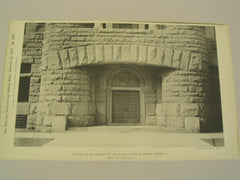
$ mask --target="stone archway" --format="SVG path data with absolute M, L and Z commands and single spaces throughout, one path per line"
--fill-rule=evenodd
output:
M 124 125 L 128 125 L 145 124 L 145 96 L 144 92 L 145 82 L 143 76 L 136 69 L 128 67 L 120 67 L 120 68 L 113 70 L 108 77 L 107 82 L 107 125 L 115 124 Z

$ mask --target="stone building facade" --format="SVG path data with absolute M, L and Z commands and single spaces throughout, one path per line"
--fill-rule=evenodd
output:
M 16 122 L 16 129 L 25 129 L 29 131 L 58 132 L 77 127 L 105 125 L 133 125 L 158 126 L 162 129 L 177 129 L 189 132 L 211 132 L 222 131 L 221 105 L 218 72 L 215 31 L 213 26 L 205 26 L 176 25 L 171 24 L 133 23 L 26 23 L 25 28 L 23 47 Z

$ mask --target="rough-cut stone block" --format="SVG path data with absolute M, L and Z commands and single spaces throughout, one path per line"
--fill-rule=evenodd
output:
M 91 115 L 95 115 L 96 113 L 96 107 L 95 103 L 89 103 L 88 106 L 88 114 Z
M 104 59 L 104 50 L 102 45 L 96 45 L 96 61 L 103 61 Z
M 34 114 L 37 113 L 37 103 L 32 103 L 30 106 L 30 114 Z
M 33 50 L 31 51 L 26 51 L 24 54 L 24 55 L 29 56 L 39 56 L 43 53 L 41 51 L 37 51 Z
M 89 102 L 90 101 L 90 97 L 85 95 L 83 95 L 80 97 L 80 101 L 83 102 Z
M 200 118 L 198 117 L 186 117 L 185 120 L 185 130 L 188 132 L 200 132 Z
M 32 68 L 36 68 L 36 69 L 40 68 L 40 64 L 32 64 L 31 66 Z M 58 53 L 54 51 L 56 54 Z
M 199 116 L 203 116 L 203 117 L 208 115 L 209 112 L 216 112 L 213 114 L 217 114 L 217 111 L 214 111 L 210 110 L 208 105 L 206 104 L 198 104 L 199 108 Z M 219 104 L 218 105 L 214 105 L 213 108 L 216 108 Z
M 157 125 L 157 116 L 146 116 L 146 124 L 149 125 Z
M 20 114 L 25 115 L 29 114 L 29 103 L 25 103 L 21 102 L 23 103 L 17 103 L 17 114 Z
M 90 126 L 95 125 L 95 116 L 90 116 L 92 115 L 88 116 L 85 116 L 84 119 L 84 125 L 86 126 Z
M 179 68 L 181 60 L 182 51 L 180 50 L 175 49 L 174 51 L 173 58 L 172 67 L 177 68 Z
M 51 117 L 52 123 L 52 128 L 54 131 L 55 132 L 64 132 L 66 129 L 66 117 L 64 116 L 53 116 Z
M 136 45 L 132 45 L 131 48 L 131 61 L 134 62 L 138 62 L 139 48 L 140 47 Z
M 187 86 L 174 86 L 170 85 L 168 86 L 164 86 L 163 91 L 167 93 L 178 92 L 188 92 L 189 91 L 189 87 Z
M 156 107 L 156 115 L 158 116 L 162 116 L 163 114 L 163 104 L 157 104 Z
M 128 45 L 123 45 L 122 48 L 122 60 L 126 62 L 130 60 L 130 46 Z
M 56 101 L 58 102 L 61 101 L 61 96 L 57 95 L 48 95 L 50 96 L 46 96 L 45 99 L 47 101 L 51 101 L 49 102 Z
M 190 52 L 186 51 L 183 51 L 181 60 L 180 69 L 187 70 L 188 70 L 190 58 Z
M 196 98 L 194 97 L 189 99 L 193 101 L 191 102 L 202 103 L 208 103 L 208 99 L 209 100 L 206 96 L 207 95 L 202 95 L 203 97 Z
M 198 116 L 199 114 L 199 107 L 197 103 L 191 103 L 189 104 L 181 104 L 181 116 L 187 117 L 191 117 Z
M 156 103 L 157 99 L 156 95 L 148 95 L 146 99 L 146 103 Z
M 147 46 L 139 46 L 139 61 L 142 62 L 146 62 L 147 60 Z
M 113 60 L 117 62 L 121 61 L 122 52 L 121 51 L 121 46 L 119 45 L 113 45 Z
M 112 61 L 113 57 L 113 49 L 112 45 L 104 45 L 104 51 L 105 61 L 108 61 L 106 62 L 111 61 Z
M 38 112 L 42 112 L 47 114 L 51 114 L 52 112 L 52 105 L 49 101 L 49 103 L 47 102 L 43 102 L 45 103 L 38 103 L 37 106 L 37 110 Z
M 174 103 L 166 103 L 164 104 L 163 105 L 163 112 L 164 116 L 180 116 L 180 104 Z
M 69 57 L 68 52 L 67 50 L 61 50 L 60 52 L 60 56 L 62 64 L 62 67 L 65 68 L 69 68 L 70 66 L 70 61 Z
M 82 84 L 81 86 L 81 90 L 89 90 L 90 89 L 90 85 L 88 84 Z
M 31 56 L 23 56 L 21 62 L 24 63 L 33 63 L 33 57 Z
M 157 58 L 156 56 L 157 62 L 157 64 L 162 65 L 164 64 L 164 55 L 165 51 L 164 48 L 160 47 L 158 47 L 157 50 L 157 56 L 156 54 Z
M 43 82 L 50 80 L 54 81 L 58 80 L 62 80 L 62 74 L 52 74 L 48 73 L 50 74 L 45 74 L 45 76 L 42 76 L 42 81 L 45 81 Z
M 80 77 L 82 77 L 78 74 L 64 74 L 63 77 L 64 80 L 79 80 Z
M 57 103 L 53 103 L 52 108 L 52 114 L 55 115 L 68 115 L 69 113 L 69 107 L 67 106 L 70 106 L 66 103 L 56 102 Z
M 184 117 L 167 117 L 166 122 L 168 128 L 184 128 L 185 124 L 184 119 Z
M 76 95 L 75 96 L 71 95 L 73 96 L 62 96 L 62 101 L 67 102 L 79 102 L 80 101 L 80 97 Z
M 57 69 L 61 68 L 60 60 L 59 59 L 58 55 L 56 51 L 49 51 L 48 54 L 48 69 Z
M 170 67 L 172 66 L 173 50 L 174 49 L 167 48 L 165 50 L 165 56 L 164 65 Z
M 146 104 L 146 115 L 151 115 L 152 116 L 156 114 L 156 104 Z
M 44 121 L 44 117 L 46 116 L 46 113 L 38 111 L 38 113 L 36 115 L 36 123 L 38 126 L 42 126 Z
M 86 38 L 84 37 L 71 37 L 71 40 L 74 41 L 85 41 Z
M 45 87 L 45 91 L 58 91 L 62 90 L 62 85 L 45 85 L 47 86 L 43 86 Z
M 82 102 L 80 103 L 72 104 L 72 115 L 88 115 L 88 109 L 89 107 L 88 102 Z
M 31 77 L 31 83 L 40 83 L 41 78 L 39 77 Z
M 64 85 L 63 88 L 64 91 L 79 91 L 81 88 L 81 86 L 79 85 Z
M 78 54 L 78 59 L 79 57 L 78 61 L 80 61 L 78 63 L 79 65 L 84 64 L 88 63 L 87 62 L 87 56 L 86 47 L 85 46 L 81 46 L 77 48 Z
M 72 116 L 68 117 L 68 127 L 81 127 L 95 125 L 95 116 L 91 115 L 90 116 L 88 115 L 84 116 Z
M 198 75 L 195 76 L 191 75 L 189 77 L 189 81 L 196 82 L 204 82 L 206 79 L 206 77 Z
M 201 71 L 202 69 L 202 63 L 201 54 L 193 53 L 191 53 L 191 56 L 189 66 L 189 70 Z
M 32 115 L 28 115 L 27 122 L 28 126 L 36 125 L 36 114 Z
M 168 126 L 167 125 L 167 117 L 163 117 L 157 116 L 157 126 L 164 127 Z
M 76 48 L 71 48 L 67 51 L 69 52 L 70 62 L 70 66 L 73 67 L 78 66 L 78 58 L 79 60 L 77 50 Z
M 97 113 L 102 115 L 106 114 L 106 103 L 105 102 L 103 103 L 98 103 L 96 104 L 97 112 Z
M 184 70 L 188 70 L 188 68 L 190 57 L 190 53 L 186 51 L 183 51 L 181 61 L 180 68 Z
M 95 60 L 96 55 L 95 50 L 95 46 L 87 46 L 87 55 L 88 63 L 93 63 Z
M 48 126 L 48 127 L 52 126 L 52 116 L 44 116 L 43 121 L 43 126 Z
M 156 62 L 157 52 L 157 48 L 155 47 L 148 47 L 148 63 L 150 63 L 155 64 Z
M 200 86 L 190 86 L 189 89 L 190 92 L 204 92 L 204 88 Z
M 30 87 L 30 93 L 39 93 L 40 90 L 40 86 L 34 86 Z
M 189 103 L 190 102 L 190 98 L 188 97 L 167 97 L 163 96 L 163 102 L 166 103 Z

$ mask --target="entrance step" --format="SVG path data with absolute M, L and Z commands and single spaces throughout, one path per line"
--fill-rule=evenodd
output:
M 157 133 L 155 132 L 162 133 L 169 133 L 173 132 L 182 133 L 186 133 L 185 130 L 186 129 L 171 129 L 163 128 L 155 126 L 151 126 L 141 125 L 141 124 L 133 126 L 131 125 L 118 125 L 114 123 L 113 124 L 106 126 L 100 126 L 82 127 L 71 127 L 66 130 L 66 132 L 103 132 L 107 133 L 122 132 L 136 132 Z

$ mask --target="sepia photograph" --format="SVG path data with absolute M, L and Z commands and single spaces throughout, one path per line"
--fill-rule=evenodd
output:
M 80 179 L 149 180 L 153 179 L 168 180 L 204 179 L 211 180 L 240 179 L 240 140 L 239 136 L 240 120 L 240 72 L 239 34 L 240 0 L 204 0 L 200 1 L 174 0 L 121 1 L 117 0 L 92 1 L 74 0 L 43 0 L 39 1 L 25 0 L 0 0 L 0 144 L 0 179 L 16 179 L 20 180 L 41 179 Z
M 215 25 L 199 25 L 141 22 L 97 22 L 26 22 L 24 29 L 21 59 L 19 69 L 17 104 L 15 122 L 14 147 L 224 147 L 224 137 L 219 73 Z

